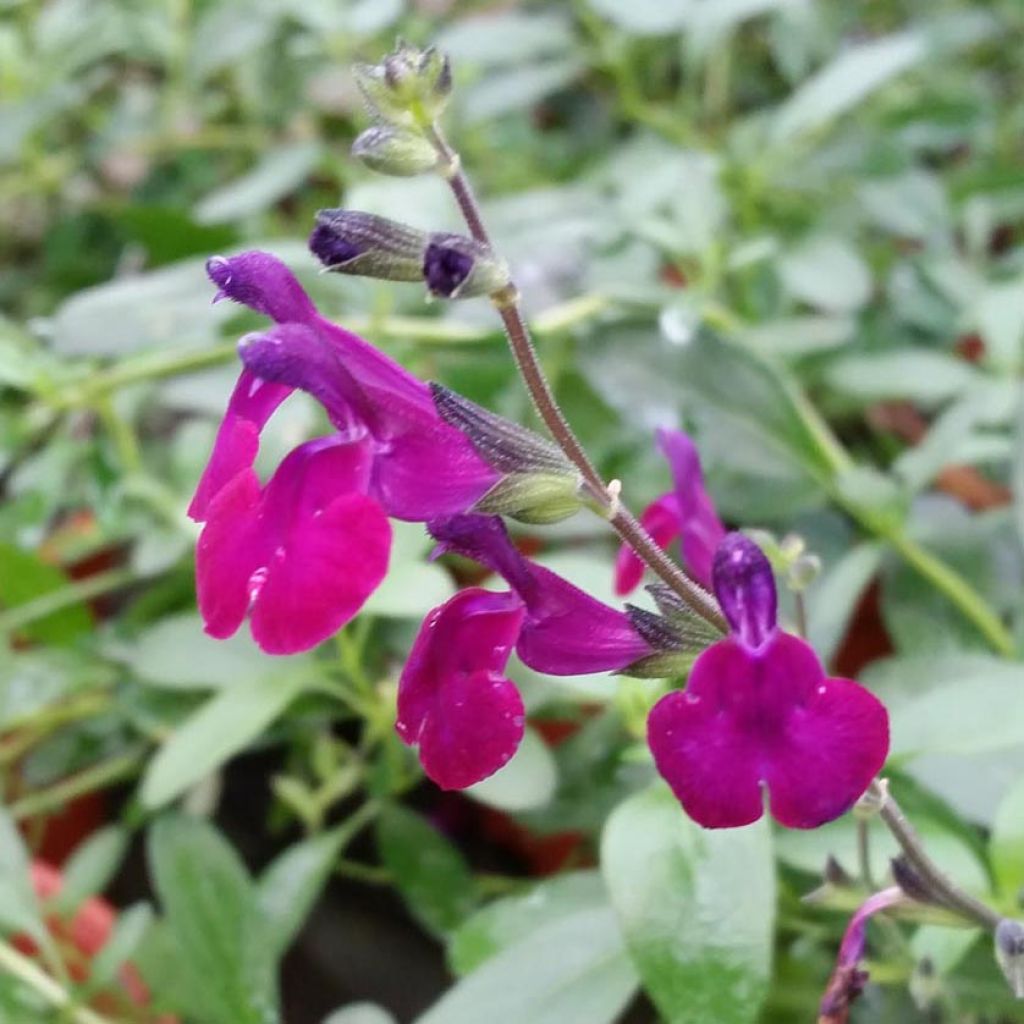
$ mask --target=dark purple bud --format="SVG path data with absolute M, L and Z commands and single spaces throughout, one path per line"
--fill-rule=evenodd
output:
M 474 240 L 461 235 L 439 233 L 432 235 L 423 257 L 423 275 L 429 292 L 436 297 L 449 299 L 466 298 L 496 293 L 510 284 L 508 268 L 502 261 L 496 258 L 488 247 Z
M 358 257 L 363 251 L 360 247 L 350 240 L 339 235 L 333 227 L 326 223 L 318 223 L 309 237 L 309 250 L 329 269 L 336 269 Z
M 1024 998 L 1024 924 L 1017 920 L 1006 918 L 999 922 L 995 932 L 995 952 L 997 961 L 1008 983 L 1016 998 Z
M 455 298 L 466 282 L 474 268 L 474 260 L 471 255 L 452 246 L 439 243 L 431 243 L 427 248 L 424 258 L 423 272 L 429 291 L 434 295 L 445 298 Z
M 750 649 L 759 648 L 772 634 L 776 628 L 777 604 L 775 581 L 770 563 L 759 547 L 742 533 L 729 533 L 720 544 L 715 555 L 712 574 L 715 592 L 727 620 L 740 641 Z

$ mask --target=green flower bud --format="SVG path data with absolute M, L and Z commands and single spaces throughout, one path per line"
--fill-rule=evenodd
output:
M 350 152 L 373 171 L 394 176 L 413 176 L 433 170 L 438 164 L 438 154 L 434 146 L 420 134 L 409 130 L 383 125 L 376 125 L 362 132 L 355 141 Z
M 450 63 L 447 57 L 432 47 L 423 51 L 400 40 L 396 50 L 376 65 L 361 64 L 355 67 L 356 81 L 373 116 L 388 124 L 406 127 L 425 127 L 434 121 L 443 110 L 451 93 L 452 83 Z
M 556 522 L 573 514 L 582 507 L 581 494 L 582 478 L 579 472 L 553 442 L 478 405 L 437 383 L 431 383 L 430 387 L 439 416 L 466 436 L 483 461 L 504 475 L 476 504 L 473 511 L 489 514 L 506 515 L 526 523 L 545 524 Z

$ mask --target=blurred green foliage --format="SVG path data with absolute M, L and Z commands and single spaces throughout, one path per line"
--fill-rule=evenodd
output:
M 392 733 L 394 685 L 419 617 L 453 591 L 419 527 L 400 528 L 391 578 L 356 622 L 319 653 L 282 662 L 259 654 L 245 635 L 220 644 L 203 637 L 192 594 L 193 529 L 183 515 L 236 371 L 233 340 L 258 319 L 211 300 L 202 264 L 214 252 L 263 245 L 291 264 L 327 314 L 362 332 L 412 369 L 524 423 L 532 414 L 487 304 L 426 305 L 416 287 L 320 277 L 302 242 L 318 206 L 349 205 L 435 230 L 457 226 L 443 182 L 374 179 L 346 154 L 365 121 L 349 66 L 379 57 L 396 35 L 446 48 L 454 60 L 457 90 L 447 124 L 520 285 L 548 373 L 586 446 L 636 509 L 666 484 L 649 439 L 655 425 L 682 423 L 698 437 L 712 494 L 731 523 L 802 535 L 826 567 L 806 596 L 810 635 L 825 659 L 854 657 L 893 711 L 893 782 L 941 866 L 1011 914 L 1022 882 L 1024 555 L 1024 86 L 1024 10 L 1017 0 L 872 0 L 565 0 L 498 4 L 424 0 L 0 0 L 0 768 L 8 814 L 36 844 L 45 817 L 83 793 L 129 782 L 121 824 L 146 833 L 160 915 L 124 915 L 104 988 L 129 956 L 143 968 L 157 1003 L 198 1024 L 279 1020 L 278 959 L 333 870 L 394 884 L 427 929 L 447 938 L 456 987 L 421 1018 L 423 1024 L 612 1024 L 642 986 L 670 1024 L 812 1020 L 855 889 L 832 891 L 823 909 L 799 903 L 830 854 L 857 876 L 857 830 L 847 819 L 815 832 L 702 837 L 656 789 L 641 739 L 651 684 L 517 674 L 532 719 L 579 729 L 553 752 L 533 733 L 507 770 L 470 796 L 541 834 L 579 830 L 578 858 L 603 868 L 540 883 L 472 872 L 463 851 L 400 802 L 419 785 L 418 766 Z M 871 933 L 874 978 L 855 1021 L 1024 1021 L 979 937 L 916 921 Z M 280 768 L 248 779 L 266 810 L 268 843 L 288 850 L 255 879 L 218 832 L 216 773 L 239 753 L 273 748 Z M 608 598 L 612 546 L 599 521 L 580 518 L 542 534 L 542 560 Z M 15 877 L 26 854 L 6 817 L 0 840 L 0 927 L 42 936 L 40 909 Z M 319 411 L 295 397 L 265 431 L 265 466 L 320 424 Z M 0 1010 L 12 1021 L 48 1020 L 45 1002 L 0 969 Z M 122 836 L 69 875 L 81 897 L 102 886 L 123 854 Z M 379 815 L 377 862 L 345 859 L 353 831 Z M 330 1024 L 387 1024 L 385 1011 L 358 1005 L 331 1015 Z M 887 838 L 871 831 L 875 878 L 886 872 Z M 213 824 L 169 816 L 180 800 Z M 121 1002 L 116 1019 L 149 1019 Z

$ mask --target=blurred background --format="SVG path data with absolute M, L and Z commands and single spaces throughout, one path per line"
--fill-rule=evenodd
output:
M 605 680 L 545 681 L 518 667 L 534 730 L 515 777 L 477 797 L 448 797 L 425 785 L 389 730 L 395 678 L 420 618 L 454 589 L 452 572 L 428 562 L 421 529 L 401 529 L 390 580 L 327 654 L 285 662 L 261 657 L 244 635 L 223 646 L 204 639 L 192 596 L 195 531 L 184 514 L 237 371 L 233 342 L 260 318 L 212 298 L 202 265 L 210 254 L 262 246 L 289 262 L 327 315 L 362 333 L 411 369 L 523 423 L 533 415 L 487 302 L 425 303 L 421 288 L 322 275 L 304 246 L 316 209 L 346 205 L 430 229 L 458 229 L 457 213 L 441 180 L 374 177 L 347 154 L 367 120 L 349 68 L 382 57 L 397 36 L 450 53 L 457 83 L 446 125 L 479 192 L 498 248 L 511 260 L 547 371 L 589 451 L 637 510 L 668 483 L 650 440 L 657 425 L 684 425 L 698 440 L 711 493 L 728 523 L 802 536 L 825 568 L 807 595 L 810 637 L 827 662 L 876 686 L 897 716 L 896 774 L 937 856 L 967 887 L 1013 901 L 1024 880 L 1024 723 L 1017 722 L 1024 668 L 964 611 L 976 594 L 1019 640 L 1023 630 L 1024 456 L 1021 375 L 1024 368 L 1024 9 L 1018 0 L 552 0 L 544 3 L 429 0 L 0 0 L 0 769 L 7 815 L 0 865 L 66 864 L 82 898 L 106 886 L 112 904 L 143 908 L 124 947 L 150 983 L 155 1003 L 199 1024 L 249 1020 L 230 1005 L 182 1004 L 164 941 L 179 917 L 168 872 L 157 886 L 167 920 L 151 921 L 155 833 L 207 864 L 206 843 L 227 841 L 255 873 L 291 844 L 349 819 L 365 796 L 396 802 L 393 816 L 325 867 L 282 969 L 283 1020 L 316 1024 L 342 1003 L 371 1000 L 408 1022 L 487 957 L 461 926 L 482 903 L 557 871 L 592 869 L 607 812 L 652 777 L 641 751 L 648 688 Z M 978 937 L 923 927 L 885 936 L 885 962 L 855 1021 L 1023 1021 Z M 812 1020 L 844 916 L 799 904 L 831 853 L 856 872 L 853 826 L 840 823 L 812 834 L 780 834 L 774 975 L 742 1021 Z M 601 521 L 581 517 L 523 539 L 540 559 L 610 601 L 614 546 Z M 266 430 L 261 467 L 323 426 L 318 408 L 295 395 Z M 372 711 L 354 713 L 299 681 L 312 659 L 327 682 L 367 687 Z M 661 1020 L 633 981 L 602 1012 L 552 1021 Z M 1 1019 L 23 1024 L 52 1018 L 0 973 Z M 156 815 L 180 799 L 217 826 L 199 839 Z M 24 934 L 26 910 L 0 881 L 0 927 Z M 961 601 L 935 587 L 935 557 L 970 588 Z M 113 1021 L 158 1019 L 121 992 Z M 205 954 L 229 975 L 242 955 L 230 944 Z M 362 1009 L 336 1022 L 387 1024 L 385 1011 Z M 91 849 L 72 874 L 65 861 L 91 835 Z M 969 712 L 965 679 L 986 695 Z M 481 1019 L 437 1014 L 428 1024 Z M 439 846 L 422 864 L 406 853 Z

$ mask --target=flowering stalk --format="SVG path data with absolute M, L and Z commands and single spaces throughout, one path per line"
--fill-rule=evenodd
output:
M 692 609 L 724 632 L 729 626 L 713 597 L 678 568 L 618 497 L 618 493 L 605 484 L 561 410 L 541 366 L 518 302 L 518 292 L 513 282 L 491 297 L 502 319 L 514 359 L 535 407 L 554 439 L 582 475 L 587 486 L 622 539 Z M 937 903 L 993 932 L 1003 920 L 998 913 L 958 888 L 929 858 L 917 834 L 882 780 L 876 777 L 869 785 L 866 799 L 875 803 L 876 812 L 902 848 L 908 860 Z M 460 157 L 447 141 L 436 120 L 423 128 L 438 152 L 437 169 L 448 182 L 473 239 L 491 248 L 491 240 L 470 182 L 461 168 Z M 1003 631 L 971 614 L 995 648 L 1005 651 Z M 965 607 L 965 601 L 957 600 L 959 607 Z
M 605 484 L 561 410 L 541 366 L 527 325 L 519 306 L 517 288 L 511 283 L 490 297 L 502 319 L 513 356 L 536 409 L 558 445 L 583 476 L 586 486 L 620 536 L 653 571 L 698 614 L 724 632 L 728 626 L 713 597 L 688 577 L 664 552 L 619 498 L 617 491 Z M 433 121 L 425 131 L 439 153 L 438 169 L 449 184 L 472 236 L 477 241 L 490 248 L 491 241 L 469 180 L 461 168 L 460 158 L 447 141 L 437 123 Z

